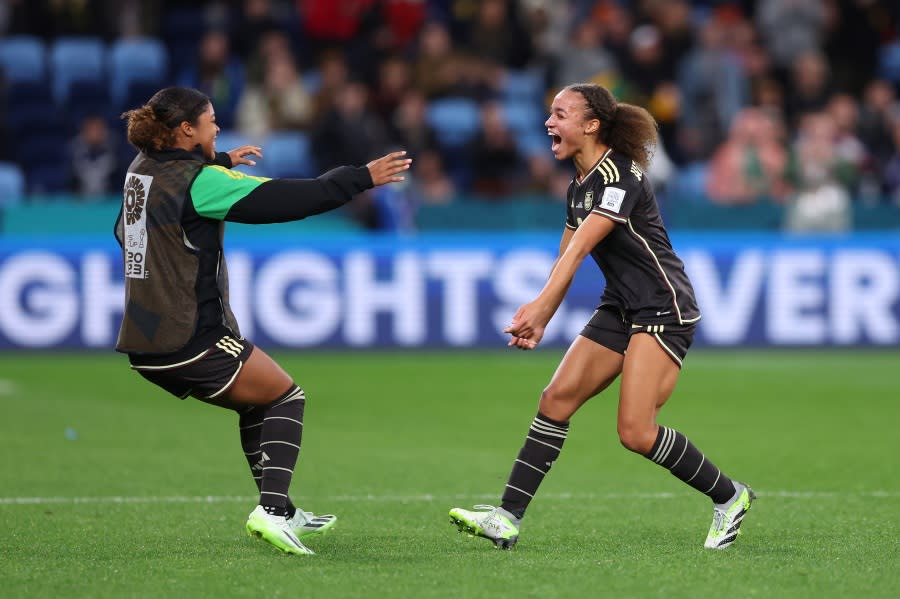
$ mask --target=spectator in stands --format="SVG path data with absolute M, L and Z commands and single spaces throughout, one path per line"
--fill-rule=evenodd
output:
M 238 58 L 231 55 L 229 38 L 224 31 L 216 29 L 207 32 L 201 40 L 195 63 L 184 69 L 178 77 L 178 85 L 198 89 L 210 97 L 217 109 L 216 116 L 219 126 L 226 129 L 234 127 L 236 109 L 245 85 L 243 66 Z
M 823 54 L 818 51 L 807 51 L 798 56 L 792 67 L 789 88 L 790 92 L 787 98 L 786 113 L 789 122 L 795 127 L 799 125 L 798 119 L 803 117 L 806 113 L 821 111 L 825 108 L 833 92 L 830 80 L 830 74 L 828 65 Z
M 439 152 L 435 150 L 425 150 L 415 155 L 417 166 L 411 178 L 411 190 L 410 194 L 415 201 L 421 204 L 447 204 L 454 200 L 457 194 L 454 182 L 448 175 L 444 167 L 443 161 Z
M 800 121 L 800 128 L 792 149 L 789 173 L 796 191 L 789 199 L 785 227 L 792 231 L 843 231 L 851 226 L 851 197 L 849 191 L 851 184 L 858 174 L 852 164 L 845 161 L 838 155 L 836 142 L 837 128 L 833 118 L 826 112 L 806 114 Z
M 283 27 L 275 17 L 274 9 L 271 0 L 243 0 L 240 10 L 239 26 L 235 28 L 233 49 L 238 56 L 246 65 L 250 61 L 267 35 L 274 32 L 283 33 Z
M 88 115 L 83 119 L 77 136 L 69 143 L 69 169 L 73 192 L 86 199 L 99 199 L 121 189 L 121 182 L 124 176 L 124 167 L 119 162 L 120 154 L 118 144 L 105 119 L 99 115 Z
M 493 198 L 501 198 L 518 190 L 517 183 L 522 180 L 524 172 L 524 162 L 518 150 L 515 138 L 506 123 L 502 107 L 499 102 L 488 102 L 482 108 L 482 127 L 472 144 L 473 191 L 477 194 Z
M 351 81 L 339 91 L 333 108 L 316 124 L 312 133 L 316 159 L 320 170 L 324 171 L 341 164 L 357 164 L 365 162 L 365 158 L 384 149 L 389 144 L 386 131 L 377 115 L 369 108 L 369 91 L 365 85 L 357 81 Z
M 896 149 L 891 133 L 895 119 L 900 116 L 900 102 L 893 87 L 889 82 L 882 80 L 874 80 L 867 85 L 864 91 L 862 105 L 860 110 L 859 127 L 860 138 L 874 160 L 876 171 L 880 171 L 891 157 Z
M 587 20 L 576 24 L 571 35 L 553 58 L 553 67 L 552 80 L 555 87 L 560 87 L 571 81 L 595 82 L 602 81 L 614 81 L 619 70 L 619 66 L 613 54 L 603 47 L 603 38 L 602 29 L 593 21 Z
M 254 139 L 262 139 L 265 135 L 278 130 L 296 130 L 305 129 L 310 123 L 313 112 L 313 99 L 304 86 L 293 58 L 288 52 L 271 55 L 266 63 L 264 81 L 260 84 L 248 86 L 242 96 L 237 109 L 237 128 Z
M 714 18 L 709 20 L 702 26 L 700 44 L 686 57 L 681 66 L 678 84 L 682 93 L 680 141 L 683 145 L 682 151 L 688 158 L 706 160 L 723 140 L 730 125 L 742 107 L 747 104 L 749 94 L 747 78 L 738 57 L 728 46 L 728 27 Z
M 457 85 L 461 69 L 459 58 L 459 54 L 454 47 L 451 36 L 446 26 L 438 22 L 428 22 L 422 29 L 419 36 L 413 75 L 416 87 L 422 91 L 429 100 L 448 95 Z
M 392 55 L 382 61 L 378 67 L 378 79 L 373 92 L 373 109 L 384 122 L 388 123 L 412 86 L 412 76 L 409 63 L 400 56 Z
M 421 166 L 420 157 L 426 152 L 436 149 L 438 144 L 436 131 L 428 122 L 426 117 L 427 103 L 422 93 L 415 89 L 410 89 L 405 92 L 399 105 L 394 112 L 389 122 L 388 132 L 392 143 L 407 150 L 411 156 L 415 156 Z
M 785 174 L 788 163 L 788 154 L 783 144 L 783 135 L 774 116 L 757 108 L 747 108 L 739 112 L 732 125 L 728 138 L 715 152 L 710 162 L 707 184 L 707 193 L 712 201 L 721 204 L 747 204 L 766 199 L 777 201 L 783 200 L 788 190 Z
M 369 107 L 369 89 L 360 81 L 350 81 L 338 90 L 333 108 L 317 121 L 312 132 L 312 145 L 314 149 L 314 157 L 320 170 L 325 171 L 342 164 L 356 164 L 365 163 L 366 157 L 388 148 L 389 140 L 383 123 Z M 371 194 L 366 194 L 350 206 L 351 216 L 366 228 L 377 229 L 381 223 L 379 211 L 380 206 L 374 203 Z
M 462 47 L 466 52 L 488 63 L 506 68 L 515 69 L 524 68 L 532 58 L 533 52 L 532 41 L 523 25 L 516 0 L 483 0 L 478 3 L 473 21 L 466 29 L 467 35 Z
M 825 110 L 831 118 L 835 127 L 835 153 L 839 160 L 851 166 L 858 176 L 866 175 L 866 180 L 875 175 L 874 170 L 874 165 L 870 158 L 867 150 L 857 135 L 859 120 L 859 106 L 855 99 L 847 94 L 836 94 L 830 100 Z M 862 191 L 859 186 L 860 180 L 847 182 L 852 183 L 851 192 L 856 196 Z M 878 194 L 877 190 L 871 188 L 866 190 L 866 194 Z
M 900 209 L 900 116 L 893 123 L 891 129 L 895 149 L 892 156 L 888 159 L 883 170 L 883 190 L 889 203 Z
M 314 95 L 313 121 L 318 121 L 325 117 L 334 107 L 338 93 L 346 86 L 349 80 L 349 68 L 341 50 L 331 49 L 322 53 L 318 60 L 317 70 L 320 76 L 320 84 Z
M 817 0 L 759 0 L 756 7 L 756 28 L 761 32 L 777 66 L 784 71 L 789 70 L 801 54 L 819 49 L 823 38 L 828 16 L 828 4 Z

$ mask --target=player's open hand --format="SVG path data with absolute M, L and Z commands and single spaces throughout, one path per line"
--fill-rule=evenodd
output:
M 379 186 L 388 183 L 404 181 L 405 177 L 401 173 L 409 169 L 413 159 L 406 158 L 406 151 L 396 151 L 370 162 L 366 165 L 369 170 L 374 186 Z
M 246 156 L 254 156 L 262 158 L 262 151 L 261 147 L 252 145 L 245 145 L 231 150 L 227 152 L 232 162 L 232 167 L 242 165 L 254 166 L 257 164 L 254 160 L 246 158 Z

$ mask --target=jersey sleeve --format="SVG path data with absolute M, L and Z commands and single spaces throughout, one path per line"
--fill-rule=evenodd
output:
M 643 173 L 633 162 L 630 169 L 621 164 L 606 167 L 606 172 L 600 171 L 603 176 L 595 178 L 594 199 L 594 206 L 591 211 L 609 218 L 620 223 L 627 222 L 634 208 L 643 193 Z M 606 166 L 601 162 L 600 168 Z
M 206 165 L 201 170 L 192 185 L 190 192 L 195 211 L 202 217 L 218 220 L 224 220 L 226 216 L 234 205 L 246 197 L 262 184 L 270 180 L 269 178 L 253 176 L 218 165 Z

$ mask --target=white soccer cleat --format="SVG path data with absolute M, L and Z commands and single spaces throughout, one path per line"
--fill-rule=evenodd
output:
M 292 518 L 288 518 L 287 522 L 294 534 L 300 539 L 325 533 L 333 527 L 337 520 L 337 516 L 333 515 L 317 515 L 311 512 L 306 512 L 298 508 Z
M 286 517 L 268 514 L 261 505 L 256 507 L 249 517 L 246 526 L 248 533 L 269 543 L 285 553 L 300 555 L 314 555 L 313 551 L 301 543 Z
M 512 549 L 518 540 L 520 521 L 507 511 L 490 505 L 474 505 L 475 509 L 481 511 L 472 511 L 459 508 L 452 508 L 449 513 L 451 521 L 462 532 L 492 540 L 496 548 Z
M 713 521 L 708 533 L 704 547 L 714 549 L 724 549 L 732 544 L 740 533 L 740 527 L 744 517 L 756 496 L 751 488 L 737 481 L 733 481 L 736 488 L 735 497 L 728 503 L 714 506 Z

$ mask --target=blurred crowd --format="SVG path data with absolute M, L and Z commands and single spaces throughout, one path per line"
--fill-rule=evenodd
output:
M 370 227 L 400 227 L 416 204 L 447 204 L 467 195 L 499 201 L 525 196 L 562 199 L 572 175 L 571 165 L 554 163 L 543 125 L 549 100 L 565 84 L 590 80 L 608 86 L 620 100 L 645 106 L 659 122 L 660 137 L 650 174 L 659 194 L 673 203 L 753 204 L 767 202 L 785 206 L 790 229 L 839 230 L 850 227 L 849 213 L 855 203 L 900 205 L 900 2 L 889 0 L 236 0 L 205 1 L 9 0 L 0 4 L 0 33 L 39 35 L 49 43 L 63 35 L 95 36 L 107 41 L 141 35 L 163 40 L 170 55 L 168 83 L 193 86 L 211 96 L 224 137 L 264 142 L 273 132 L 300 132 L 309 140 L 309 157 L 302 174 L 315 174 L 340 164 L 362 164 L 385 151 L 402 146 L 415 158 L 414 171 L 400 197 L 373 198 L 356 216 Z M 67 153 L 70 190 L 88 197 L 116 191 L 130 156 L 116 115 L 88 114 L 81 116 Z

